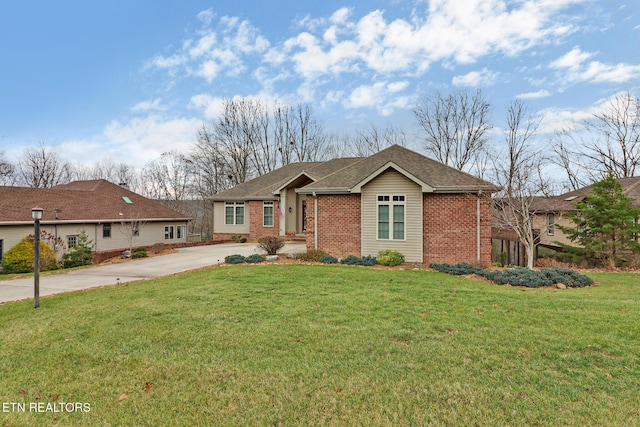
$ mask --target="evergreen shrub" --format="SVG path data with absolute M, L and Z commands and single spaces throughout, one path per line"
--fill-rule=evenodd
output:
M 265 259 L 262 255 L 258 254 L 253 254 L 249 256 L 247 256 L 244 260 L 245 262 L 250 263 L 260 263 L 264 261 Z
M 526 268 L 520 267 L 489 271 L 471 265 L 466 263 L 461 263 L 452 265 L 432 263 L 430 267 L 441 272 L 454 275 L 466 275 L 473 274 L 484 277 L 498 284 L 527 287 L 532 288 L 551 286 L 555 284 L 563 284 L 568 287 L 581 287 L 593 285 L 593 280 L 587 276 L 581 274 L 569 269 L 557 267 L 551 268 L 544 268 L 540 270 L 530 270 Z
M 24 273 L 33 272 L 34 268 L 34 240 L 26 237 L 6 252 L 3 257 L 2 264 L 4 273 Z M 40 241 L 40 270 L 45 271 L 59 269 L 59 264 L 55 253 L 52 248 L 42 241 Z
M 225 257 L 225 263 L 230 264 L 239 264 L 244 262 L 246 258 L 242 255 L 238 254 L 233 254 L 235 255 L 230 255 Z
M 319 258 L 319 262 L 326 264 L 335 264 L 338 262 L 337 258 L 334 257 L 329 255 L 323 255 L 323 256 Z

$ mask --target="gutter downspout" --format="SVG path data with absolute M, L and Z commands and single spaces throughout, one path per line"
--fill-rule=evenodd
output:
M 477 235 L 477 259 L 478 265 L 481 261 L 481 219 L 480 198 L 483 192 L 480 190 L 478 191 L 477 204 L 477 231 L 476 229 Z
M 312 194 L 314 198 L 314 250 L 317 251 L 318 249 L 318 202 L 316 193 L 315 190 Z

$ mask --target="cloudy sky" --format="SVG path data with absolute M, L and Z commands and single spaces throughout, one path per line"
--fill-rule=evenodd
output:
M 24 0 L 0 2 L 0 146 L 10 158 L 18 158 L 26 147 L 43 143 L 53 146 L 67 160 L 87 163 L 107 156 L 139 166 L 170 149 L 185 150 L 194 142 L 197 127 L 216 118 L 222 98 L 246 96 L 309 104 L 328 131 L 343 134 L 351 130 L 390 123 L 405 130 L 410 139 L 418 132 L 412 113 L 418 97 L 480 87 L 493 106 L 494 123 L 499 128 L 511 99 L 524 98 L 532 111 L 545 117 L 542 129 L 549 132 L 572 119 L 584 117 L 620 89 L 640 95 L 640 2 L 636 0 L 363 0 L 344 1 L 114 0 L 97 2 L 82 0 Z

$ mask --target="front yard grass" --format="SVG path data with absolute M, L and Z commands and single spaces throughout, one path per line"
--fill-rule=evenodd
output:
M 505 287 L 434 272 L 390 270 L 321 265 L 262 265 L 213 268 L 166 278 L 43 298 L 39 309 L 34 310 L 29 301 L 0 305 L 0 404 L 0 426 L 46 425 L 163 426 L 203 425 L 305 425 L 349 426 L 354 425 L 634 425 L 640 421 L 639 379 L 640 375 L 640 275 L 630 273 L 590 274 L 601 286 L 566 290 Z M 28 412 L 33 402 L 48 403 L 76 402 L 89 404 L 90 412 Z M 13 403 L 25 404 L 26 412 L 16 411 Z

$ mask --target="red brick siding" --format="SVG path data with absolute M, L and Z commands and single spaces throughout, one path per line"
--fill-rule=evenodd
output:
M 423 194 L 424 262 L 454 263 L 463 262 L 477 264 L 477 196 L 469 194 Z M 491 215 L 489 199 L 487 195 L 481 199 L 480 208 L 481 228 L 480 232 L 481 240 L 480 263 L 489 265 L 491 261 Z
M 249 201 L 249 216 L 250 220 L 249 229 L 250 227 L 249 239 L 255 241 L 266 236 L 279 236 L 279 223 L 280 219 L 278 213 L 278 201 L 274 201 L 274 225 L 267 227 L 263 226 L 263 201 Z
M 232 236 L 238 235 L 242 237 L 244 237 L 248 239 L 250 238 L 249 234 L 237 233 L 214 233 L 213 237 L 213 241 L 217 243 L 220 242 L 227 242 L 232 241 Z
M 336 257 L 343 257 L 347 255 L 361 255 L 361 203 L 359 194 L 351 195 L 318 195 L 318 249 L 323 250 Z M 306 242 L 308 250 L 314 250 L 314 198 L 308 195 L 307 202 L 307 219 Z

